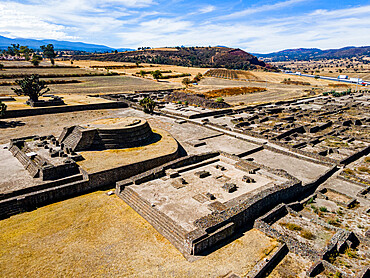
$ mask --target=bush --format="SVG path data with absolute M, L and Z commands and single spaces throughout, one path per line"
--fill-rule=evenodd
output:
M 326 207 L 321 207 L 318 209 L 322 212 L 327 212 L 328 211 Z
M 218 97 L 216 100 L 217 103 L 223 103 L 224 101 L 225 100 L 221 97 Z
M 6 112 L 7 106 L 5 104 L 0 101 L 0 118 L 4 116 L 5 114 L 5 110 Z
M 147 113 L 153 113 L 156 103 L 149 97 L 146 97 L 141 100 L 140 101 L 140 105 L 144 108 L 144 112 Z

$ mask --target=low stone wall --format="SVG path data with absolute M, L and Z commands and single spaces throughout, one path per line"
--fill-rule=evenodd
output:
M 267 273 L 277 266 L 281 260 L 286 256 L 289 251 L 286 244 L 284 243 L 282 244 L 281 244 L 277 251 L 273 253 L 273 254 L 270 258 L 266 258 L 257 263 L 253 268 L 247 275 L 246 277 L 249 278 L 259 278 L 266 277 Z
M 59 113 L 72 112 L 90 110 L 111 109 L 124 108 L 128 107 L 127 103 L 123 102 L 111 102 L 107 103 L 90 104 L 82 105 L 72 105 L 52 107 L 42 108 L 27 109 L 11 110 L 7 110 L 5 114 L 4 118 L 12 118 L 32 116 L 38 115 L 49 114 L 55 114 Z
M 139 174 L 154 168 L 158 167 L 163 164 L 167 163 L 170 161 L 174 160 L 178 157 L 179 153 L 178 147 L 174 152 L 163 156 L 123 166 L 95 173 L 89 174 L 90 186 L 94 188 L 96 187 L 100 187 L 109 185 L 113 185 L 117 182 Z
M 370 153 L 370 145 L 360 151 L 348 157 L 340 162 L 340 164 L 345 165 L 347 165 L 352 162 Z
M 172 153 L 161 157 L 148 160 L 112 169 L 105 171 L 87 175 L 81 171 L 83 175 L 83 180 L 75 181 L 72 179 L 63 179 L 56 181 L 53 183 L 42 184 L 38 186 L 14 192 L 9 195 L 1 196 L 0 207 L 0 219 L 5 218 L 17 213 L 34 209 L 37 207 L 41 206 L 89 192 L 109 185 L 113 185 L 118 181 L 148 170 L 152 168 L 168 162 L 178 157 L 178 149 Z M 17 209 L 10 209 L 13 207 L 17 207 Z

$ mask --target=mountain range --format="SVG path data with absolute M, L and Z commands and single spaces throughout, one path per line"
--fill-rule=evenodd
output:
M 301 60 L 310 60 L 326 58 L 326 59 L 345 58 L 350 58 L 356 56 L 370 56 L 370 46 L 366 46 L 358 47 L 351 46 L 338 49 L 331 49 L 323 50 L 316 48 L 308 48 L 288 49 L 280 51 L 267 54 L 259 54 L 255 53 L 254 55 L 259 58 L 267 59 L 274 62 L 278 61 Z
M 90 44 L 85 43 L 81 42 L 73 42 L 67 41 L 49 40 L 50 39 L 42 40 L 31 39 L 19 38 L 15 38 L 13 39 L 2 36 L 0 36 L 0 50 L 5 49 L 12 44 L 18 44 L 26 46 L 33 49 L 40 49 L 41 45 L 53 44 L 56 51 L 57 50 L 71 50 L 75 51 L 96 52 L 111 52 L 115 50 L 122 51 L 129 51 L 134 49 L 125 48 L 115 49 L 104 45 Z

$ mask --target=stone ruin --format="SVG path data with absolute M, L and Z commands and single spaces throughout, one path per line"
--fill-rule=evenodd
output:
M 79 167 L 76 162 L 84 160 L 83 156 L 76 152 L 91 150 L 119 149 L 126 148 L 137 147 L 151 142 L 154 134 L 146 120 L 138 118 L 128 117 L 129 118 L 111 119 L 104 119 L 89 124 L 78 126 L 65 127 L 58 139 L 52 135 L 39 137 L 35 136 L 15 139 L 11 139 L 10 150 L 13 154 L 22 164 L 32 177 L 39 178 L 44 181 L 60 179 L 80 173 Z
M 66 148 L 72 151 L 80 151 L 96 149 L 115 149 L 132 147 L 136 147 L 144 144 L 150 141 L 153 135 L 153 133 L 147 121 L 143 119 L 135 118 L 125 118 L 123 119 L 105 119 L 97 121 L 87 125 L 66 127 L 64 128 L 62 133 L 59 138 L 59 142 Z

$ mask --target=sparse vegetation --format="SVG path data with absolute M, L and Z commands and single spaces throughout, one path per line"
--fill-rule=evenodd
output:
M 295 231 L 301 231 L 302 229 L 303 228 L 298 225 L 293 223 L 281 223 L 280 225 L 285 227 L 290 230 Z
M 315 238 L 314 234 L 309 231 L 305 230 L 302 230 L 301 232 L 301 236 L 306 239 L 311 240 L 315 239 Z
M 348 247 L 349 248 L 346 248 L 345 252 L 344 252 L 347 257 L 352 258 L 358 258 L 358 254 L 357 254 L 356 250 L 353 249 Z

